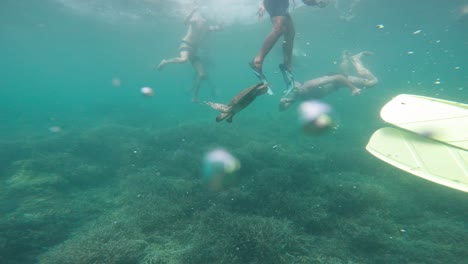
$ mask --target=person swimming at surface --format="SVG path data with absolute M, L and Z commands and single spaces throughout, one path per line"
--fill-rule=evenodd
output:
M 364 51 L 349 57 L 347 52 L 343 52 L 341 67 L 342 74 L 327 75 L 312 79 L 295 88 L 290 96 L 281 99 L 279 107 L 280 111 L 283 111 L 290 107 L 293 103 L 299 100 L 303 100 L 320 99 L 336 91 L 342 87 L 346 87 L 350 89 L 353 96 L 359 95 L 362 89 L 372 87 L 378 84 L 378 79 L 374 76 L 372 72 L 363 65 L 362 60 L 362 56 L 374 54 L 368 51 Z M 356 76 L 352 76 L 346 75 L 350 61 L 353 66 Z
M 198 49 L 201 42 L 207 37 L 210 32 L 223 30 L 222 25 L 210 25 L 206 19 L 199 14 L 195 14 L 198 8 L 194 8 L 185 19 L 184 24 L 188 26 L 188 30 L 185 36 L 183 37 L 179 46 L 179 56 L 169 59 L 163 59 L 156 68 L 161 71 L 167 64 L 181 64 L 190 61 L 196 72 L 195 78 L 193 82 L 192 91 L 193 94 L 192 99 L 193 102 L 197 102 L 199 89 L 202 81 L 207 79 L 205 69 L 198 54 Z

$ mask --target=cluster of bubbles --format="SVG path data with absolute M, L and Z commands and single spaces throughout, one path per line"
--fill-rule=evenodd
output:
M 150 0 L 52 0 L 58 3 L 69 9 L 76 14 L 95 17 L 107 22 L 137 21 L 145 19 L 146 21 L 162 15 L 168 6 L 170 1 Z
M 209 19 L 225 25 L 238 24 L 251 24 L 256 22 L 256 18 L 255 13 L 261 1 L 243 0 L 148 0 L 52 0 L 70 9 L 77 14 L 96 17 L 108 22 L 125 21 L 146 21 L 153 20 L 157 18 L 166 18 L 170 17 L 179 19 L 185 17 L 194 7 L 198 7 L 203 16 Z
M 260 1 L 244 0 L 205 0 L 201 1 L 185 0 L 173 0 L 181 7 L 182 15 L 186 15 L 194 5 L 194 3 L 200 7 L 199 11 L 201 12 L 203 16 L 210 20 L 216 21 L 218 23 L 222 23 L 225 27 L 234 24 L 254 24 L 257 20 L 255 14 L 258 8 Z

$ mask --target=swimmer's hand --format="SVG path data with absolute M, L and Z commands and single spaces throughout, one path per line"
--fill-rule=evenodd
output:
M 263 17 L 265 13 L 265 8 L 263 4 L 260 4 L 260 5 L 258 9 L 256 15 L 257 13 L 257 18 L 259 21 L 262 17 L 263 19 Z
M 189 25 L 191 19 L 194 14 L 198 9 L 198 8 L 196 5 L 192 10 L 187 16 L 184 21 L 185 26 L 186 25 Z

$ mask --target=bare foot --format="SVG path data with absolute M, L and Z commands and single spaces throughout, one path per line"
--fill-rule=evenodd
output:
M 352 90 L 352 95 L 355 96 L 360 95 L 361 91 L 361 89 L 357 88 Z
M 295 100 L 293 100 L 289 98 L 282 98 L 281 100 L 280 98 L 279 111 L 283 111 L 290 107 L 294 101 Z
M 373 55 L 374 53 L 370 51 L 364 51 L 360 53 L 362 53 L 362 55 Z
M 253 59 L 255 60 L 253 60 L 249 63 L 252 69 L 256 72 L 260 74 L 262 74 L 262 62 L 256 58 Z
M 167 64 L 167 60 L 163 59 L 163 61 L 162 59 L 160 63 L 157 67 L 158 72 L 159 71 L 163 69 L 163 67 Z
M 358 53 L 352 56 L 351 57 L 352 60 L 361 59 L 362 56 L 368 55 L 372 55 L 375 53 L 368 51 L 364 51 L 359 53 Z

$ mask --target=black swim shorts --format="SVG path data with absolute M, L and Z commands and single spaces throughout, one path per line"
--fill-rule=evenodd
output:
M 288 14 L 289 0 L 264 0 L 263 2 L 265 9 L 271 17 L 280 16 L 288 16 Z

